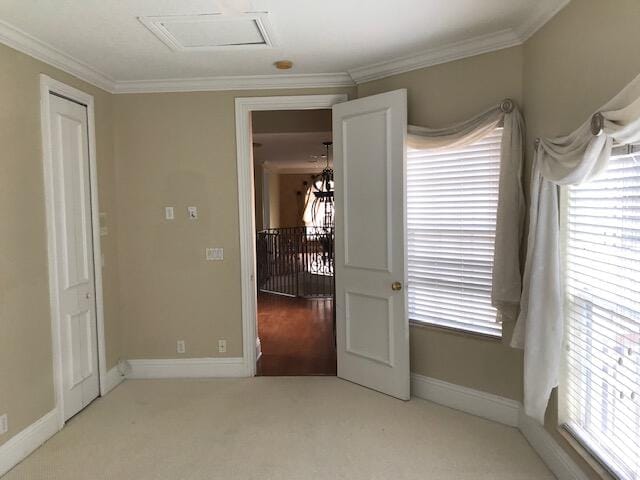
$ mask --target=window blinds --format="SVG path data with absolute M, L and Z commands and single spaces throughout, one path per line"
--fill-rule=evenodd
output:
M 452 150 L 409 150 L 407 162 L 407 236 L 409 316 L 410 320 L 497 336 L 501 335 L 501 326 L 496 320 L 497 313 L 491 304 L 492 273 L 500 165 L 500 155 L 502 128 L 498 128 L 482 140 L 469 146 Z
M 566 188 L 563 199 L 564 217 L 566 308 L 567 322 L 565 375 L 562 394 L 563 420 L 570 431 L 622 480 L 640 480 L 640 153 L 613 156 L 607 170 L 595 180 L 582 185 Z

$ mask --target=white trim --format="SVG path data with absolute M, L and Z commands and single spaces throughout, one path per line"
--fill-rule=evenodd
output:
M 254 376 L 256 368 L 256 322 L 257 294 L 255 280 L 255 236 L 253 164 L 252 157 L 251 111 L 277 110 L 324 109 L 331 108 L 334 104 L 347 101 L 347 94 L 330 95 L 283 96 L 236 98 L 235 103 L 238 188 L 240 243 L 242 315 L 243 335 L 243 354 L 248 376 Z
M 520 402 L 450 383 L 413 373 L 411 373 L 411 386 L 412 396 L 420 398 L 513 427 L 518 428 L 523 435 L 549 468 L 559 480 L 587 480 L 587 476 L 546 430 L 534 420 L 526 416 Z
M 101 396 L 104 396 L 115 388 L 121 383 L 125 380 L 125 376 L 121 373 L 119 367 L 115 366 L 107 372 L 104 384 L 105 384 L 105 388 L 101 390 Z
M 523 410 L 521 410 L 518 427 L 532 447 L 538 454 L 549 468 L 559 480 L 587 480 L 587 476 L 544 428 L 533 419 L 525 415 Z
M 512 29 L 501 31 L 438 47 L 429 49 L 416 54 L 407 55 L 394 59 L 351 69 L 347 71 L 358 85 L 359 84 L 407 72 L 482 54 L 520 45 L 522 41 Z
M 563 0 L 558 4 L 552 1 L 541 1 L 536 3 L 534 12 L 521 24 L 515 27 L 428 49 L 418 53 L 404 56 L 391 60 L 349 69 L 348 72 L 356 84 L 358 84 L 449 62 L 524 44 L 528 39 L 568 4 L 571 0 Z
M 26 428 L 14 436 L 0 447 L 0 478 L 23 460 L 50 438 L 59 431 L 58 418 L 58 412 L 54 409 Z
M 354 82 L 348 73 L 328 73 L 324 74 L 291 74 L 269 75 L 227 76 L 197 78 L 151 80 L 123 81 L 116 82 L 113 93 L 119 94 L 130 93 L 151 93 L 174 92 L 250 90 L 290 89 L 299 88 L 320 88 L 354 86 Z
M 406 72 L 523 44 L 528 39 L 568 4 L 570 0 L 562 0 L 558 5 L 555 1 L 538 2 L 532 15 L 518 26 L 465 40 L 451 43 L 399 58 L 353 68 L 345 72 L 332 73 L 226 76 L 199 78 L 164 79 L 121 81 L 114 80 L 106 74 L 11 25 L 0 20 L 0 42 L 68 73 L 111 93 L 144 93 L 265 89 L 346 87 Z
M 559 4 L 553 5 L 553 2 L 547 2 L 546 6 L 544 1 L 535 2 L 535 11 L 520 25 L 514 29 L 523 44 L 550 20 L 570 3 L 570 0 L 562 0 Z
M 235 377 L 243 377 L 247 376 L 247 371 L 244 358 L 240 357 L 233 357 L 225 358 L 220 357 L 216 358 L 165 359 L 141 359 L 129 360 L 130 371 L 126 376 L 127 379 L 147 379 L 170 378 L 212 378 Z
M 99 212 L 94 100 L 92 96 L 42 74 L 40 74 L 40 85 L 41 123 L 46 214 L 47 238 L 52 334 L 52 346 L 54 389 L 59 426 L 64 426 L 63 384 L 58 296 L 59 289 L 56 271 L 56 237 L 54 216 L 55 208 L 53 200 L 54 182 L 51 165 L 52 159 L 52 148 L 50 136 L 50 92 L 54 92 L 81 103 L 87 106 L 90 180 L 90 192 L 92 212 L 92 228 L 96 315 L 99 378 L 101 396 L 107 393 L 107 377 L 102 280 L 102 262 Z
M 0 42 L 16 50 L 72 75 L 104 90 L 112 93 L 115 86 L 115 81 L 104 73 L 40 40 L 17 28 L 1 20 L 0 21 Z
M 518 426 L 521 404 L 517 401 L 449 383 L 436 379 L 412 373 L 411 378 L 411 392 L 413 396 L 427 400 L 510 426 L 514 427 Z

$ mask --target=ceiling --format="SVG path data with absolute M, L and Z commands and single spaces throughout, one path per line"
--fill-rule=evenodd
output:
M 253 135 L 254 149 L 254 161 L 263 165 L 267 171 L 278 173 L 319 173 L 326 165 L 326 152 L 323 141 L 331 141 L 332 131 L 324 132 L 266 133 Z
M 520 44 L 570 1 L 567 0 L 343 0 L 3 0 L 0 4 L 0 41 L 63 69 L 112 92 L 153 91 L 348 85 L 409 70 Z M 232 19 L 246 12 L 261 13 L 268 25 L 269 45 L 258 48 L 194 49 L 170 48 L 171 43 L 161 39 L 139 18 L 216 14 Z M 181 33 L 187 43 L 214 36 L 215 30 L 202 30 L 199 35 L 187 25 L 177 24 L 171 31 Z M 283 58 L 293 61 L 294 69 L 282 72 L 276 70 L 272 63 Z M 226 32 L 222 39 L 235 38 L 235 32 Z

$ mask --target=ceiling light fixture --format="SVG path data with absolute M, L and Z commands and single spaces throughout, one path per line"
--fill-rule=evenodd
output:
M 287 70 L 292 68 L 293 66 L 293 62 L 289 60 L 279 60 L 274 63 L 275 67 L 280 70 Z

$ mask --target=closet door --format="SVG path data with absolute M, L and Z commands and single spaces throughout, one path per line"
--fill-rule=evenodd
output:
M 97 350 L 95 288 L 92 235 L 87 114 L 87 106 L 50 94 L 50 122 L 55 230 L 55 259 L 57 280 L 60 327 L 64 414 L 65 420 L 76 414 L 99 395 L 99 380 Z

